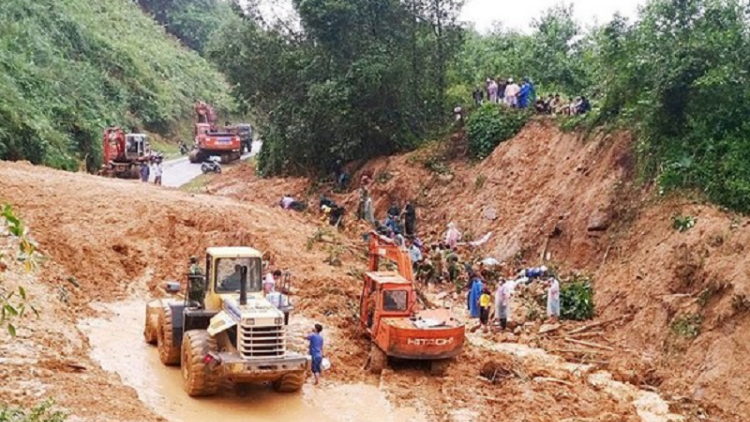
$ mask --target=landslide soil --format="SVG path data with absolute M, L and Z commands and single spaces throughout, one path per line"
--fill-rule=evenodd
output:
M 159 294 L 158 287 L 164 279 L 182 279 L 188 255 L 200 255 L 206 246 L 220 244 L 249 244 L 269 253 L 276 267 L 287 268 L 295 275 L 297 312 L 309 319 L 320 321 L 338 335 L 330 339 L 326 349 L 335 370 L 328 375 L 329 383 L 362 382 L 379 384 L 395 404 L 415 407 L 431 421 L 518 420 L 519 414 L 528 422 L 557 422 L 561 420 L 640 421 L 630 395 L 617 395 L 573 373 L 557 370 L 555 361 L 520 361 L 509 365 L 502 355 L 471 343 L 443 377 L 432 377 L 419 365 L 398 363 L 379 378 L 362 371 L 368 348 L 353 317 L 360 283 L 359 272 L 366 266 L 360 242 L 345 233 L 314 236 L 321 228 L 315 220 L 256 202 L 246 203 L 213 195 L 197 195 L 130 182 L 55 171 L 20 163 L 0 163 L 0 198 L 12 204 L 31 231 L 47 259 L 37 271 L 26 275 L 16 264 L 4 274 L 8 287 L 24 284 L 40 311 L 40 319 L 25 319 L 19 338 L 14 341 L 2 336 L 3 365 L 0 365 L 0 400 L 26 407 L 52 396 L 78 420 L 91 421 L 107 420 L 130 421 L 160 420 L 116 374 L 105 372 L 88 356 L 92 346 L 76 326 L 78 320 L 99 314 L 90 304 Z M 494 385 L 479 375 L 488 363 L 505 369 Z M 342 266 L 328 265 L 332 254 L 340 255 Z M 362 420 L 378 420 L 378 411 L 360 416 Z M 14 247 L 10 238 L 4 237 L 10 244 L 3 246 L 10 252 Z
M 564 274 L 581 273 L 594 276 L 597 322 L 615 321 L 603 326 L 598 341 L 611 347 L 605 366 L 619 379 L 671 394 L 675 404 L 703 407 L 710 421 L 746 421 L 750 411 L 747 387 L 750 383 L 750 259 L 746 250 L 750 237 L 750 220 L 705 204 L 697 195 L 660 197 L 651 186 L 634 183 L 635 161 L 631 151 L 633 140 L 627 132 L 595 133 L 587 136 L 559 131 L 553 121 L 534 120 L 514 138 L 501 144 L 486 161 L 472 162 L 462 157 L 466 150 L 466 138 L 460 133 L 415 152 L 351 165 L 353 191 L 336 195 L 323 185 L 300 178 L 257 179 L 250 164 L 214 179 L 206 191 L 252 203 L 275 205 L 283 194 L 291 194 L 314 205 L 320 193 L 329 195 L 352 211 L 356 209 L 358 180 L 363 173 L 375 179 L 370 187 L 379 219 L 393 201 L 415 200 L 419 213 L 418 232 L 428 241 L 437 240 L 448 222 L 454 221 L 470 241 L 492 231 L 490 240 L 475 252 L 464 251 L 477 257 L 492 256 L 506 263 L 506 276 L 525 265 L 548 264 Z M 559 335 L 533 340 L 551 351 L 570 348 Z M 682 233 L 673 227 L 674 216 L 694 216 L 696 226 Z M 352 240 L 368 228 L 352 222 L 343 233 Z M 482 360 L 484 353 L 475 350 L 467 360 Z M 292 212 L 289 218 L 306 218 Z

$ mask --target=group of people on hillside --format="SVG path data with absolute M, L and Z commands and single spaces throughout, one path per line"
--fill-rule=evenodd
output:
M 540 97 L 536 100 L 535 107 L 537 113 L 542 114 L 565 115 L 578 115 L 585 114 L 591 110 L 591 105 L 589 100 L 584 96 L 579 96 L 574 99 L 570 99 L 567 102 L 563 100 L 559 94 L 550 94 L 547 99 Z
M 560 287 L 559 282 L 555 276 L 549 273 L 545 266 L 520 270 L 515 278 L 498 278 L 495 283 L 494 300 L 491 288 L 492 281 L 488 280 L 487 276 L 480 271 L 472 273 L 469 290 L 467 297 L 467 306 L 471 318 L 478 318 L 482 327 L 486 331 L 492 319 L 498 322 L 501 329 L 506 330 L 511 316 L 511 299 L 517 286 L 540 282 L 545 286 L 547 298 L 547 315 L 550 322 L 555 323 L 560 316 Z
M 535 98 L 535 92 L 533 84 L 527 76 L 523 78 L 520 85 L 512 78 L 505 79 L 498 77 L 494 79 L 488 78 L 486 79 L 484 88 L 478 86 L 474 91 L 472 95 L 476 105 L 480 105 L 486 102 L 499 104 L 503 104 L 512 108 L 519 108 L 523 109 L 529 107 L 531 99 Z
M 476 106 L 487 103 L 500 104 L 513 108 L 525 109 L 532 106 L 538 114 L 571 115 L 585 114 L 591 110 L 590 101 L 584 96 L 579 96 L 574 99 L 570 98 L 567 102 L 558 94 L 550 94 L 547 98 L 536 96 L 535 87 L 528 77 L 524 77 L 519 85 L 513 78 L 505 79 L 498 77 L 494 79 L 487 78 L 483 87 L 477 86 L 471 95 Z

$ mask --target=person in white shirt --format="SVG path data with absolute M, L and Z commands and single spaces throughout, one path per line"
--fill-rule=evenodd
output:
M 547 293 L 547 313 L 549 318 L 552 323 L 556 323 L 560 316 L 560 288 L 558 280 L 554 277 L 552 277 L 547 280 L 546 284 L 548 288 Z
M 505 91 L 505 103 L 510 107 L 517 107 L 518 103 L 518 99 L 517 96 L 520 91 L 520 87 L 516 84 L 512 78 L 508 79 L 508 84 Z
M 161 161 L 157 161 L 154 165 L 153 174 L 154 172 L 154 184 L 157 185 L 162 185 L 162 175 L 163 171 L 162 168 Z
M 269 271 L 266 275 L 263 282 L 263 288 L 264 296 L 275 290 L 275 277 L 281 277 L 282 274 L 280 270 L 277 269 L 272 273 Z

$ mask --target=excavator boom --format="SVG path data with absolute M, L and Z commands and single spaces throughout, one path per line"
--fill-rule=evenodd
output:
M 388 258 L 397 265 L 398 273 L 407 280 L 413 283 L 414 279 L 411 259 L 407 251 L 399 246 L 391 239 L 379 234 L 375 231 L 371 231 L 369 238 L 370 271 L 378 271 L 379 263 L 381 257 Z

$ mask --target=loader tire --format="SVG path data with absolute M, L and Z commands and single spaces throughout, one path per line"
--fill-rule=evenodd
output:
M 182 344 L 182 354 L 181 369 L 183 380 L 183 388 L 190 397 L 212 396 L 219 390 L 220 380 L 217 374 L 210 368 L 210 364 L 205 361 L 205 357 L 211 352 L 217 352 L 218 348 L 216 339 L 208 334 L 205 330 L 191 330 L 185 333 Z
M 387 364 L 387 357 L 385 353 L 373 342 L 371 344 L 371 348 L 369 358 L 369 369 L 371 373 L 375 374 L 379 374 L 386 368 Z
M 306 371 L 297 371 L 293 372 L 289 372 L 285 374 L 278 380 L 274 381 L 273 386 L 274 390 L 278 392 L 287 393 L 299 391 L 302 387 L 305 381 L 306 377 Z
M 147 344 L 156 345 L 158 340 L 159 320 L 159 314 L 161 306 L 160 301 L 152 301 L 147 304 L 144 328 L 144 338 Z
M 171 308 L 167 304 L 163 305 L 159 314 L 159 319 L 157 335 L 157 345 L 161 362 L 165 365 L 169 366 L 180 365 L 180 348 L 175 346 L 173 340 L 173 329 Z

